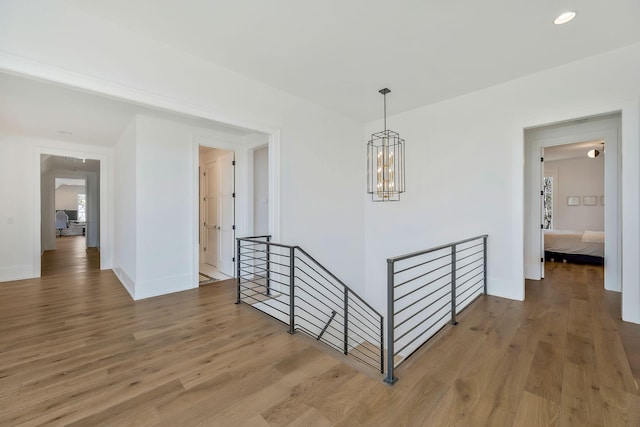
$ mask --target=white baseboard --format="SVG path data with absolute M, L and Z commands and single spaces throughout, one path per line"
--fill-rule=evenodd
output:
M 130 294 L 131 298 L 135 300 L 135 283 L 124 271 L 120 266 L 116 266 L 118 267 L 113 268 L 114 273 L 128 293 Z
M 4 267 L 0 268 L 0 282 L 3 282 L 19 280 L 34 278 L 34 273 L 32 265 L 24 265 L 20 266 L 16 266 Z
M 160 278 L 159 279 L 145 280 L 140 280 L 135 283 L 135 300 L 139 300 L 172 293 L 193 289 L 194 278 L 191 274 L 187 274 Z
M 500 279 L 489 276 L 487 279 L 488 294 L 494 296 L 515 300 L 522 301 L 525 299 L 524 288 L 524 279 L 515 281 Z

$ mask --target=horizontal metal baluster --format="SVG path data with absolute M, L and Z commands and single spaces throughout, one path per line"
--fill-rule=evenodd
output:
M 438 333 L 433 331 L 445 327 L 446 323 L 441 323 L 449 316 L 451 324 L 457 324 L 458 307 L 462 306 L 480 290 L 478 286 L 482 284 L 485 295 L 487 291 L 487 251 L 486 244 L 488 235 L 482 235 L 387 259 L 387 374 L 384 381 L 392 385 L 396 380 L 393 369 L 410 356 L 403 354 L 406 350 L 412 352 Z M 420 267 L 430 271 L 408 278 L 398 275 Z M 434 273 L 448 267 L 447 273 L 425 283 L 420 283 L 418 279 L 427 278 Z M 396 288 L 408 288 L 400 296 L 396 296 Z M 404 358 L 399 363 L 395 362 L 394 357 L 402 354 Z M 450 256 L 450 263 L 439 265 L 441 261 Z M 404 312 L 408 313 L 402 316 L 403 320 L 397 321 L 397 316 Z M 434 306 L 444 300 L 444 304 L 434 309 Z M 407 303 L 398 304 L 406 298 L 410 298 Z M 449 278 L 446 284 L 441 282 L 445 278 Z M 480 275 L 484 276 L 479 280 L 475 281 Z M 448 251 L 443 256 L 442 251 Z
M 366 365 L 383 370 L 383 362 L 378 367 L 378 361 L 383 361 L 384 353 L 382 346 L 384 317 L 300 247 L 271 242 L 270 236 L 255 236 L 250 238 L 238 238 L 237 255 L 237 294 L 238 302 L 243 302 L 272 316 L 279 313 L 288 317 L 289 333 L 300 331 L 313 336 L 330 347 L 342 352 Z M 323 308 L 331 310 L 331 315 L 328 321 L 323 320 L 315 311 Z M 270 296 L 276 289 L 272 287 L 277 284 L 288 289 L 288 294 L 279 290 L 276 297 Z M 315 335 L 310 329 L 316 329 Z M 260 304 L 267 301 L 268 305 Z

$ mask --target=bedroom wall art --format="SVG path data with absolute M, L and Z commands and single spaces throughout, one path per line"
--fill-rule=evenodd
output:
M 598 204 L 597 201 L 597 196 L 583 196 L 583 202 L 585 206 L 595 206 Z

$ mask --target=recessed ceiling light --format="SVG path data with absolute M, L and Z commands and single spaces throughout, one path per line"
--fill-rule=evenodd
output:
M 554 24 L 559 25 L 564 24 L 570 21 L 575 18 L 576 14 L 576 12 L 572 11 L 567 11 L 569 12 L 565 12 L 560 15 L 554 20 Z

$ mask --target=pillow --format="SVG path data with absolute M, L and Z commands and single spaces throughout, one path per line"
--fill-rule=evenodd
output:
M 604 243 L 604 232 L 600 231 L 593 231 L 585 230 L 585 231 L 582 237 L 582 242 L 589 243 Z

